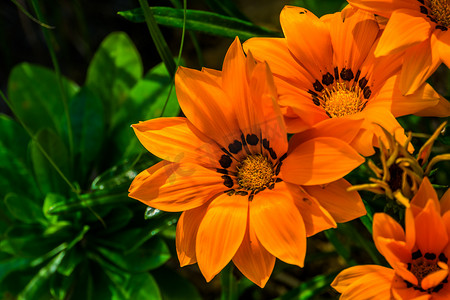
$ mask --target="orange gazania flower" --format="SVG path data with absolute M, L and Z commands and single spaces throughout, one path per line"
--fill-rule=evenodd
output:
M 165 160 L 138 174 L 131 186 L 129 196 L 157 209 L 168 211 L 184 211 L 177 224 L 176 243 L 178 256 L 181 266 L 197 263 L 206 280 L 210 281 L 231 259 L 243 274 L 261 287 L 265 285 L 273 269 L 276 257 L 288 263 L 303 266 L 306 249 L 306 237 L 365 214 L 365 209 L 358 194 L 345 191 L 350 185 L 342 177 L 364 161 L 345 141 L 334 138 L 314 136 L 315 132 L 306 132 L 301 136 L 297 136 L 289 146 L 282 116 L 276 102 L 277 95 L 269 68 L 263 63 L 256 63 L 251 54 L 245 55 L 237 38 L 228 51 L 224 61 L 222 72 L 206 69 L 200 71 L 180 67 L 176 75 L 176 90 L 180 105 L 187 118 L 160 118 L 132 125 L 140 141 L 149 151 Z
M 319 18 L 304 8 L 286 6 L 281 13 L 280 20 L 285 38 L 254 38 L 244 42 L 244 49 L 250 50 L 257 59 L 267 61 L 274 75 L 279 95 L 279 103 L 284 113 L 288 132 L 298 132 L 310 126 L 326 127 L 329 136 L 336 136 L 334 130 L 344 126 L 348 128 L 360 125 L 360 131 L 351 143 L 361 154 L 368 156 L 374 153 L 373 147 L 378 145 L 378 137 L 385 138 L 378 124 L 390 132 L 400 129 L 396 136 L 401 144 L 406 138 L 400 125 L 394 118 L 409 114 L 434 115 L 449 115 L 450 108 L 438 111 L 431 111 L 429 107 L 435 107 L 446 100 L 437 94 L 429 84 L 422 84 L 414 95 L 402 96 L 398 87 L 400 79 L 399 75 L 402 62 L 401 54 L 375 58 L 374 51 L 379 40 L 380 28 L 373 15 L 348 6 L 341 12 Z M 360 119 L 365 122 L 356 124 Z
M 439 203 L 438 196 L 426 176 L 406 211 L 406 232 L 396 221 L 386 214 L 382 213 L 374 214 L 373 234 L 376 247 L 391 265 L 392 269 L 375 265 L 366 265 L 351 267 L 341 272 L 331 284 L 342 295 L 340 299 L 450 299 L 450 290 L 448 260 L 450 256 L 450 189 L 446 192 Z
M 450 2 L 447 0 L 418 0 L 414 1 L 396 0 L 380 0 L 376 1 L 366 0 L 347 0 L 351 5 L 378 15 L 389 18 L 382 36 L 375 53 L 376 56 L 384 56 L 394 54 L 406 50 L 402 72 L 402 79 L 400 83 L 400 87 L 403 94 L 412 94 L 436 69 L 443 62 L 450 68 L 450 31 L 448 30 L 450 25 Z

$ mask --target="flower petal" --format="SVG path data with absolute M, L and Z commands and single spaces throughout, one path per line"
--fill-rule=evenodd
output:
M 419 10 L 419 3 L 414 1 L 406 0 L 348 0 L 348 1 L 351 5 L 364 10 L 369 11 L 381 16 L 390 17 L 393 11 L 398 10 L 404 8 Z
M 262 288 L 264 287 L 270 276 L 274 267 L 275 261 L 275 257 L 264 248 L 259 241 L 254 230 L 251 226 L 249 221 L 243 241 L 233 258 L 233 261 L 237 268 L 248 278 L 253 282 Z
M 306 235 L 305 226 L 299 211 L 294 204 L 294 200 L 285 183 L 279 181 L 273 190 L 266 190 L 256 195 L 250 203 L 250 221 L 251 225 L 254 229 L 258 239 L 266 250 L 268 250 L 271 254 L 287 263 L 294 264 L 303 267 L 306 250 Z
M 142 172 L 135 178 L 130 187 L 129 193 L 129 197 L 134 198 L 150 206 L 161 210 L 174 212 L 188 210 L 202 205 L 216 195 L 227 189 L 224 185 L 219 173 L 210 170 L 194 164 L 186 163 L 173 163 L 161 162 L 156 165 Z
M 302 185 L 315 185 L 328 183 L 339 179 L 364 162 L 364 159 L 351 147 L 346 143 L 338 139 L 329 137 L 319 137 L 296 144 L 290 144 L 290 146 L 287 157 L 284 161 L 281 170 L 281 176 L 285 181 Z
M 361 277 L 355 281 L 349 286 L 345 289 L 340 298 L 341 300 L 348 299 L 359 299 L 363 300 L 376 299 L 390 299 L 390 291 L 392 279 L 394 275 L 393 270 L 387 268 L 383 268 L 371 273 Z
M 183 212 L 180 217 L 177 224 L 176 233 L 176 245 L 177 255 L 180 262 L 181 267 L 198 262 L 197 261 L 196 256 L 196 240 L 198 229 L 203 218 L 206 213 L 207 205 L 202 205 L 202 206 Z
M 450 59 L 448 53 L 450 53 L 450 31 L 446 31 L 437 35 L 437 39 L 436 44 L 440 58 L 450 69 Z
M 180 118 L 175 117 L 171 118 L 162 118 L 154 119 L 132 125 L 137 137 L 145 148 L 150 152 L 162 159 L 172 162 L 188 161 L 189 162 L 196 162 L 205 166 L 215 167 L 219 166 L 218 159 L 223 154 L 217 145 L 210 139 L 197 130 L 186 118 Z
M 399 276 L 394 276 L 394 278 L 392 284 L 392 290 L 391 288 L 393 298 L 396 299 L 400 300 L 407 299 L 422 300 L 426 300 L 431 299 L 431 295 L 427 294 L 426 292 L 422 292 L 419 290 L 417 290 L 408 286 L 403 278 Z M 433 298 L 434 300 L 434 296 L 433 294 Z
M 248 198 L 236 195 L 230 196 L 226 194 L 222 194 L 212 201 L 209 205 L 206 213 L 199 227 L 196 242 L 196 255 L 199 267 L 206 280 L 208 282 L 225 267 L 235 254 L 242 242 L 244 237 L 247 225 L 248 203 Z
M 434 202 L 434 206 L 440 214 L 440 204 L 436 192 L 428 178 L 429 177 L 424 177 L 420 186 L 418 190 L 410 202 L 410 204 L 412 204 L 422 209 L 426 206 L 429 200 L 431 200 Z M 421 211 L 416 210 L 412 210 L 415 216 Z
M 440 201 L 441 214 L 443 215 L 446 212 L 450 210 L 450 189 L 447 189 L 447 190 L 441 198 Z M 450 230 L 449 233 L 450 235 Z
M 399 9 L 394 11 L 393 12 L 386 26 L 375 51 L 375 56 L 385 56 L 399 52 L 424 41 L 430 37 L 431 31 L 431 24 L 419 11 L 408 9 Z
M 449 269 L 443 269 L 434 272 L 428 275 L 424 278 L 423 279 L 421 283 L 422 288 L 426 290 L 435 287 L 448 277 L 449 273 Z
M 344 179 L 341 179 L 322 186 L 317 185 L 311 186 L 305 186 L 304 188 L 307 192 L 318 200 L 321 206 L 329 212 L 336 222 L 341 223 L 349 221 L 362 216 L 366 214 L 366 210 L 359 194 L 355 191 L 348 192 L 347 189 L 352 185 Z
M 382 266 L 376 265 L 360 265 L 358 266 L 350 267 L 340 272 L 336 277 L 331 284 L 331 286 L 340 293 L 345 293 L 346 289 L 358 280 L 367 275 L 375 273 L 381 273 L 386 274 L 393 277 L 395 272 L 391 269 Z

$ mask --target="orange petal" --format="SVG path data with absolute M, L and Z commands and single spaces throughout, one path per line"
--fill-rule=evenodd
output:
M 289 49 L 305 68 L 316 78 L 321 78 L 320 69 L 326 74 L 327 70 L 332 70 L 332 60 L 333 56 L 330 36 L 327 25 L 321 21 L 312 13 L 304 8 L 289 6 L 285 6 L 280 15 L 280 21 Z
M 393 298 L 397 300 L 409 299 L 420 300 L 426 300 L 431 299 L 431 295 L 427 294 L 426 292 L 422 292 L 413 288 L 407 286 L 406 282 L 405 281 L 402 277 L 398 276 L 394 276 L 394 278 L 392 284 L 392 288 L 391 290 Z M 433 300 L 435 298 L 434 297 L 435 293 L 433 296 Z
M 331 286 L 340 293 L 343 293 L 348 287 L 361 278 L 369 274 L 376 273 L 387 273 L 385 274 L 393 273 L 389 276 L 394 276 L 393 270 L 382 266 L 374 265 L 359 265 L 361 266 L 356 266 L 348 268 L 340 272 L 336 277 L 331 284 Z
M 405 233 L 401 225 L 396 222 L 393 218 L 388 215 L 384 213 L 375 213 L 373 221 L 373 238 L 376 246 L 380 253 L 384 255 L 392 266 L 397 261 L 402 261 L 401 257 L 395 255 L 391 253 L 390 249 L 386 248 L 388 243 L 391 241 L 405 242 Z
M 218 146 L 210 139 L 197 130 L 186 118 L 180 118 L 174 117 L 172 118 L 158 118 L 132 125 L 136 135 L 142 144 L 148 151 L 165 160 L 172 162 L 188 161 L 193 162 L 197 162 L 206 166 L 216 167 L 219 165 L 218 160 L 223 154 Z
M 346 143 L 338 139 L 329 137 L 318 137 L 296 145 L 290 144 L 289 152 L 281 168 L 281 176 L 285 181 L 302 185 L 315 185 L 328 183 L 339 179 L 364 162 L 364 159 L 351 147 Z
M 217 142 L 223 147 L 225 147 L 232 143 L 236 137 L 240 137 L 240 132 L 232 104 L 232 100 L 224 93 L 223 89 L 219 86 L 215 77 L 206 72 L 202 72 L 187 68 L 179 67 L 175 77 L 177 97 L 181 108 L 188 119 L 202 132 Z
M 441 60 L 450 68 L 450 59 L 448 53 L 450 53 L 450 32 L 448 31 L 447 31 L 439 33 L 435 33 L 437 36 L 436 47 L 437 45 L 439 55 Z
M 230 196 L 226 194 L 222 194 L 212 201 L 209 205 L 206 213 L 199 227 L 196 242 L 196 255 L 199 267 L 206 280 L 208 282 L 225 267 L 235 254 L 242 242 L 244 237 L 247 225 L 248 203 L 248 198 L 237 195 Z
M 382 237 L 378 237 L 375 241 L 376 242 L 376 246 L 379 251 L 386 259 L 393 268 L 397 270 L 400 268 L 397 266 L 407 263 L 411 258 L 411 250 L 407 247 L 406 242 L 402 241 L 398 241 Z M 407 274 L 410 276 L 412 274 Z
M 420 3 L 414 1 L 406 0 L 394 0 L 396 1 L 390 0 L 347 0 L 353 6 L 376 14 L 381 16 L 390 17 L 393 11 L 405 8 L 413 9 L 418 11 Z
M 359 132 L 355 137 L 350 144 L 357 152 L 366 157 L 371 156 L 375 154 L 374 145 L 374 134 L 372 130 L 361 128 Z
M 366 210 L 359 194 L 355 191 L 347 192 L 347 188 L 351 187 L 350 183 L 343 179 L 342 179 L 332 182 L 323 186 L 316 185 L 312 186 L 305 186 L 304 188 L 307 192 L 318 200 L 321 206 L 329 212 L 335 221 L 341 223 L 349 221 L 362 216 L 366 214 Z
M 406 247 L 412 252 L 413 249 L 415 245 L 416 237 L 414 218 L 411 207 L 410 205 L 410 208 L 406 209 L 405 214 L 405 231 Z
M 429 200 L 426 205 L 424 209 L 415 217 L 416 243 L 420 250 L 424 254 L 428 252 L 435 253 L 439 253 L 443 250 L 446 245 L 448 241 L 448 236 L 445 225 L 441 218 L 438 208 L 435 207 L 435 201 Z
M 402 69 L 400 87 L 402 94 L 407 95 L 413 93 L 431 76 L 441 63 L 441 60 L 436 45 L 436 37 L 432 34 L 431 37 L 423 42 L 408 49 L 405 54 Z
M 421 283 L 422 288 L 426 290 L 434 287 L 441 283 L 442 281 L 448 277 L 449 271 L 448 269 L 443 269 L 434 272 L 428 275 L 424 278 L 423 279 Z
M 441 198 L 440 201 L 441 214 L 443 215 L 446 212 L 450 210 L 450 189 L 447 189 L 447 190 Z
M 134 198 L 150 206 L 161 210 L 174 212 L 188 210 L 202 205 L 217 194 L 222 192 L 227 189 L 223 184 L 223 180 L 217 172 L 202 167 L 198 165 L 187 163 L 173 163 L 161 162 L 153 167 L 143 171 L 135 179 L 130 186 L 129 197 Z
M 392 269 L 385 268 L 379 269 L 376 272 L 372 272 L 366 275 L 361 277 L 355 281 L 349 286 L 345 289 L 340 298 L 341 300 L 354 299 L 363 299 L 367 300 L 372 299 L 390 299 L 390 294 L 391 284 L 394 273 Z
M 262 246 L 257 237 L 255 232 L 251 226 L 251 222 L 248 222 L 247 229 L 241 245 L 233 258 L 233 261 L 237 268 L 248 278 L 253 282 L 262 288 L 264 287 L 270 276 L 274 267 L 275 261 L 275 257 L 271 254 Z
M 430 37 L 431 31 L 431 24 L 418 10 L 400 9 L 393 12 L 386 26 L 375 51 L 375 56 L 385 56 L 399 52 L 424 41 Z
M 306 235 L 305 226 L 299 211 L 296 207 L 292 196 L 284 182 L 278 182 L 273 190 L 266 190 L 256 195 L 250 205 L 250 224 L 254 229 L 258 239 L 266 250 L 268 250 L 271 254 L 287 263 L 294 264 L 303 267 L 306 250 Z
M 202 205 L 202 206 L 183 212 L 180 217 L 177 224 L 176 233 L 176 245 L 177 255 L 180 262 L 181 267 L 198 262 L 197 261 L 196 256 L 196 240 L 198 229 L 203 218 L 206 213 L 207 205 Z
M 433 187 L 428 178 L 429 177 L 424 177 L 418 191 L 416 193 L 412 199 L 410 203 L 414 205 L 423 209 L 427 204 L 430 199 L 434 202 L 434 206 L 440 214 L 440 206 L 438 198 L 436 192 Z

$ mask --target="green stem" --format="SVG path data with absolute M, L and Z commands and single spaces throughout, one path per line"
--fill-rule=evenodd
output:
M 164 38 L 148 5 L 147 0 L 139 0 L 140 5 L 143 11 L 146 22 L 152 39 L 162 60 L 163 61 L 170 76 L 173 78 L 175 74 L 176 70 L 176 65 L 169 48 Z
M 60 69 L 56 56 L 54 49 L 51 42 L 50 32 L 48 28 L 43 27 L 42 30 L 47 47 L 49 51 L 54 69 L 57 76 L 58 84 L 60 91 L 65 114 L 67 122 L 67 126 L 69 143 L 69 158 L 72 166 L 73 164 L 73 156 L 74 150 L 73 139 L 73 135 L 70 117 L 68 105 L 68 101 L 65 86 L 64 86 Z M 42 12 L 41 11 L 37 0 L 32 0 L 32 4 L 38 19 L 39 20 L 43 20 Z
M 18 9 L 30 19 L 34 22 L 45 28 L 50 29 L 54 29 L 55 27 L 44 23 L 34 17 L 19 3 L 15 0 L 11 0 L 11 2 L 12 2 L 16 5 Z
M 237 300 L 238 296 L 237 291 L 237 283 L 233 273 L 234 266 L 232 262 L 230 262 L 221 272 L 221 283 L 222 287 L 221 300 Z

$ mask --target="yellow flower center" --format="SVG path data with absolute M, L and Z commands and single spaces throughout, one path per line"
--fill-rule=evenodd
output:
M 449 1 L 447 0 L 430 0 L 429 3 L 430 12 L 433 17 L 437 22 L 438 23 L 443 26 L 448 27 L 450 26 L 450 8 Z
M 362 110 L 364 103 L 361 98 L 361 90 L 357 87 L 351 87 L 350 89 L 343 83 L 337 83 L 331 88 L 326 88 L 322 97 L 321 105 L 325 110 L 330 117 L 337 117 L 337 118 L 349 115 L 352 115 Z
M 237 168 L 237 172 L 238 182 L 241 188 L 248 190 L 256 190 L 261 189 L 267 186 L 273 182 L 273 178 L 274 174 L 273 167 L 272 163 L 264 156 L 260 154 L 256 154 L 247 156 L 240 164 Z
M 432 273 L 441 269 L 438 265 L 436 260 L 430 260 L 426 259 L 423 257 L 420 258 L 415 260 L 411 263 L 411 270 L 410 270 L 416 277 L 418 281 L 420 286 L 422 280 L 428 275 Z

